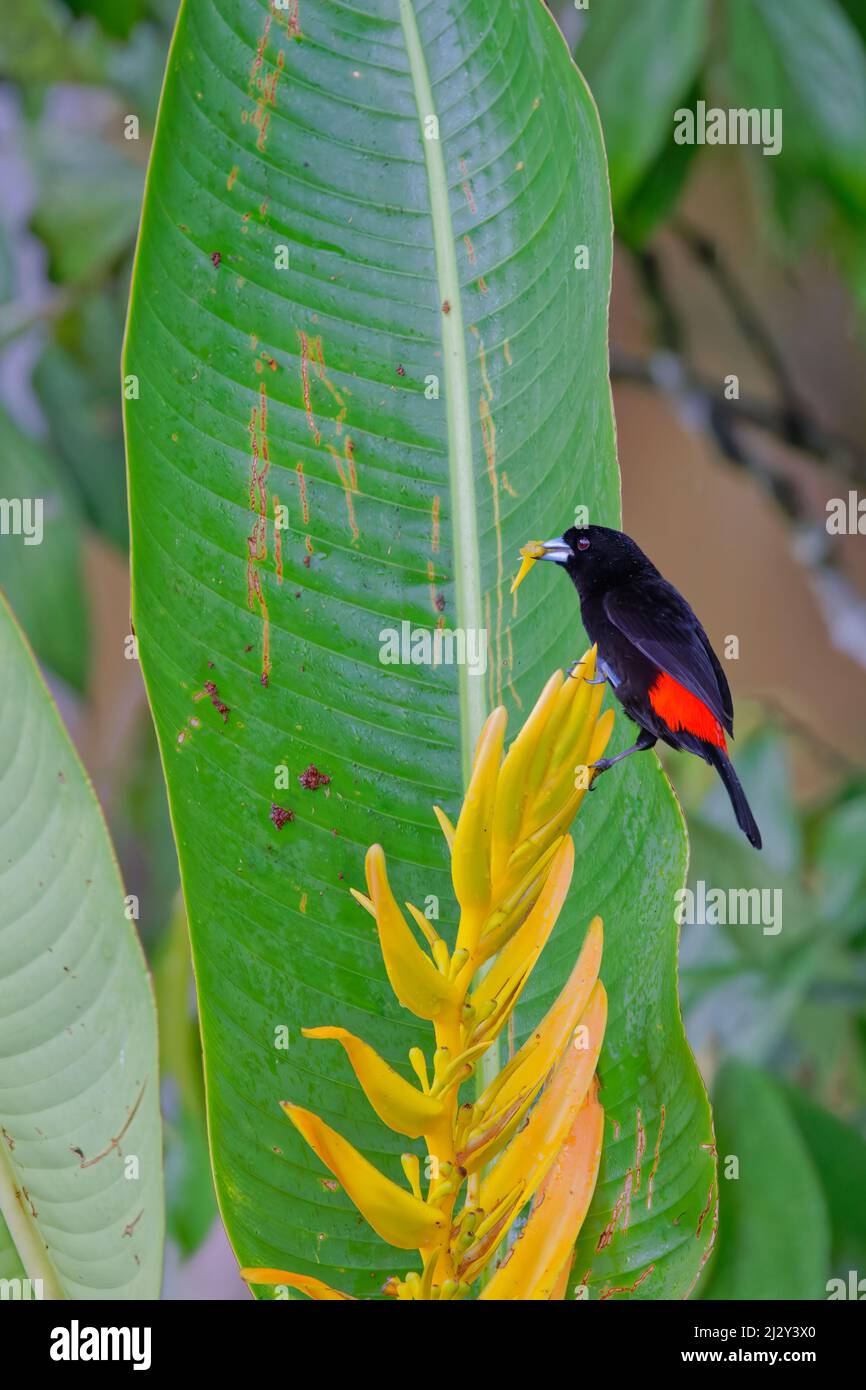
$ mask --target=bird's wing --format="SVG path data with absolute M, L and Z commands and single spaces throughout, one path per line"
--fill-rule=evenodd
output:
M 711 645 L 708 637 L 702 626 L 698 624 L 698 635 L 707 653 L 717 679 L 723 712 L 722 723 L 729 733 L 733 736 L 733 703 L 729 685 L 723 669 Z
M 670 585 L 662 592 L 655 586 L 650 596 L 643 595 L 637 586 L 627 585 L 608 591 L 603 601 L 605 611 L 610 621 L 651 661 L 704 703 L 723 726 L 732 733 L 732 701 L 727 681 L 708 639 L 695 614 L 686 601 Z

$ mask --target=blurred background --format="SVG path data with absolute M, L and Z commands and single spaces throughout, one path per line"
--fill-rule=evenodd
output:
M 765 936 L 757 926 L 683 926 L 680 988 L 688 1034 L 713 1097 L 722 1179 L 720 1237 L 700 1297 L 822 1298 L 866 1274 L 866 369 L 866 0 L 570 0 L 550 5 L 598 101 L 609 155 L 616 237 L 610 352 L 623 487 L 624 526 L 695 606 L 725 662 L 739 711 L 735 759 L 766 840 L 759 858 L 732 825 L 725 796 L 698 760 L 670 756 L 668 765 L 690 823 L 691 886 L 782 889 L 783 931 Z M 144 906 L 139 927 L 154 971 L 161 1011 L 170 1239 L 165 1296 L 179 1298 L 246 1297 L 217 1219 L 208 1166 L 194 1005 L 176 863 L 156 746 L 130 641 L 126 509 L 118 365 L 139 202 L 176 0 L 0 0 L 0 495 L 45 497 L 45 546 L 0 545 L 0 581 L 37 652 L 108 817 L 126 881 Z M 675 110 L 707 106 L 783 109 L 783 150 L 769 158 L 756 146 L 676 145 Z M 828 530 L 828 501 L 864 498 L 863 534 Z

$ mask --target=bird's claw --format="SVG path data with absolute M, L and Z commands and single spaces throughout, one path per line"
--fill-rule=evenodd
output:
M 568 667 L 566 673 L 566 678 L 576 678 L 575 673 L 584 663 L 584 659 L 580 658 L 572 662 Z M 606 683 L 607 678 L 604 674 L 600 676 L 590 679 L 584 677 L 586 684 L 591 685 L 597 685 Z
M 597 776 L 607 770 L 612 766 L 612 760 L 602 758 L 589 765 L 593 770 Z

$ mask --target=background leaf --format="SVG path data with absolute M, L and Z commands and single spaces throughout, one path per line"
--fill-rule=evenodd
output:
M 601 114 L 615 212 L 618 216 L 641 179 L 666 146 L 682 151 L 683 146 L 673 146 L 674 110 L 684 102 L 697 77 L 703 58 L 707 39 L 709 7 L 703 0 L 683 4 L 678 0 L 656 0 L 636 8 L 632 0 L 593 0 L 588 20 L 578 43 L 576 59 L 589 83 Z M 681 163 L 684 168 L 689 159 L 682 157 Z
M 738 1061 L 728 1061 L 719 1074 L 713 1092 L 721 1191 L 719 1237 L 710 1275 L 701 1295 L 708 1299 L 771 1299 L 779 1301 L 823 1298 L 829 1262 L 829 1234 L 828 1213 L 818 1173 L 778 1087 L 768 1074 Z M 732 1155 L 739 1161 L 738 1177 L 726 1177 L 726 1164 Z M 790 1221 L 791 1211 L 797 1212 L 797 1222 Z
M 837 1274 L 847 1272 L 849 1266 L 862 1268 L 866 1253 L 866 1142 L 855 1128 L 813 1101 L 791 1084 L 783 1087 L 785 1100 L 799 1128 L 821 1181 L 831 1226 L 833 1264 Z
M 219 7 L 182 7 L 149 172 L 124 364 L 141 382 L 140 399 L 126 403 L 136 633 L 165 766 L 192 936 L 218 1201 L 241 1262 L 289 1266 L 373 1297 L 395 1262 L 278 1111 L 282 1098 L 314 1108 L 395 1177 L 404 1140 L 381 1131 L 340 1052 L 300 1038 L 299 1027 L 338 1022 L 360 1034 L 406 1074 L 406 1050 L 431 1040 L 392 1000 L 370 920 L 351 900 L 368 843 L 384 843 L 398 896 L 438 900 L 440 929 L 451 935 L 456 911 L 432 801 L 457 814 L 465 770 L 485 706 L 505 702 L 514 731 L 551 670 L 584 650 L 576 600 L 562 578 L 543 565 L 514 608 L 507 594 L 513 556 L 528 536 L 558 534 L 581 503 L 596 520 L 616 524 L 620 510 L 606 350 L 611 251 L 609 198 L 596 110 L 542 4 L 376 5 L 370 13 L 309 2 L 298 19 L 249 0 L 228 0 Z M 694 1283 L 711 1237 L 714 1178 L 708 1105 L 676 1009 L 674 895 L 685 869 L 683 823 L 658 764 L 645 758 L 604 779 L 578 825 L 575 887 L 516 1028 L 522 1036 L 569 971 L 592 913 L 606 915 L 605 979 L 612 1001 L 602 1072 L 610 1135 L 588 1231 L 595 1295 L 681 1297 Z M 487 671 L 380 661 L 384 633 L 403 624 L 485 631 Z M 640 1213 L 625 1210 L 640 1148 Z M 315 791 L 298 780 L 311 762 L 331 780 Z M 279 830 L 271 816 L 275 802 L 295 815 Z M 575 246 L 588 247 L 590 270 L 575 269 Z M 277 500 L 288 509 L 286 529 L 274 530 Z
M 726 6 L 729 30 L 731 82 L 738 100 L 747 107 L 782 109 L 784 162 L 777 157 L 761 159 L 764 175 L 795 184 L 802 175 L 817 176 L 849 211 L 861 214 L 866 207 L 866 57 L 856 32 L 836 0 L 790 0 L 782 7 L 769 0 L 736 0 Z
M 28 1276 L 45 1279 L 45 1295 L 85 1298 L 156 1298 L 160 1287 L 163 1226 L 160 1125 L 155 1013 L 143 957 L 131 923 L 125 918 L 123 889 L 95 797 L 6 603 L 0 598 L 0 865 L 4 890 L 0 904 L 0 1214 L 0 1269 L 15 1268 L 15 1248 Z
M 109 49 L 106 41 L 92 22 L 73 23 L 69 12 L 60 0 L 32 0 L 25 6 L 13 0 L 0 0 L 0 74 L 13 81 L 40 82 L 64 79 L 68 81 L 97 81 L 105 75 Z
M 118 261 L 128 246 L 136 221 L 141 199 L 142 176 L 140 168 L 115 145 L 72 131 L 65 131 L 46 121 L 35 128 L 32 137 L 32 158 L 39 183 L 38 200 L 32 219 L 32 229 L 48 248 L 50 277 L 62 282 L 79 282 L 95 276 Z
M 618 238 L 633 249 L 640 249 L 647 243 L 658 226 L 673 215 L 685 191 L 699 147 L 693 144 L 677 144 L 674 138 L 675 124 L 671 113 L 670 131 L 659 152 L 616 210 L 616 230 Z M 700 96 L 700 87 L 696 86 L 680 99 L 683 107 L 695 109 Z
M 47 343 L 34 368 L 33 384 L 47 420 L 54 448 L 80 500 L 81 507 L 93 528 L 124 552 L 128 542 L 128 529 L 121 413 L 117 396 L 117 363 L 122 341 L 122 321 L 112 295 L 106 293 L 90 297 L 79 311 L 70 312 L 59 325 L 58 339 Z
M 217 1214 L 208 1150 L 200 1043 L 194 1004 L 194 992 L 186 918 L 182 902 L 176 902 L 169 929 L 162 942 L 154 973 L 159 1023 L 160 1061 L 166 1119 L 166 1196 L 168 1229 L 184 1257 L 194 1252 L 203 1241 Z
M 24 535 L 0 535 L 0 584 L 14 603 L 21 623 L 40 660 L 78 690 L 84 686 L 88 656 L 88 633 L 82 569 L 83 525 L 76 499 L 51 454 L 17 428 L 6 412 L 0 409 L 0 498 L 42 500 L 42 543 L 26 545 Z

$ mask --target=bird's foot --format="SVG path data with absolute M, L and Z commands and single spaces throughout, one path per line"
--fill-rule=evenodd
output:
M 568 667 L 566 673 L 566 678 L 572 678 L 577 679 L 576 673 L 583 664 L 583 658 L 573 661 Z M 607 677 L 603 675 L 590 679 L 586 679 L 586 683 L 590 685 L 597 685 L 606 683 Z
M 610 768 L 615 760 L 603 758 L 589 765 L 597 776 Z

